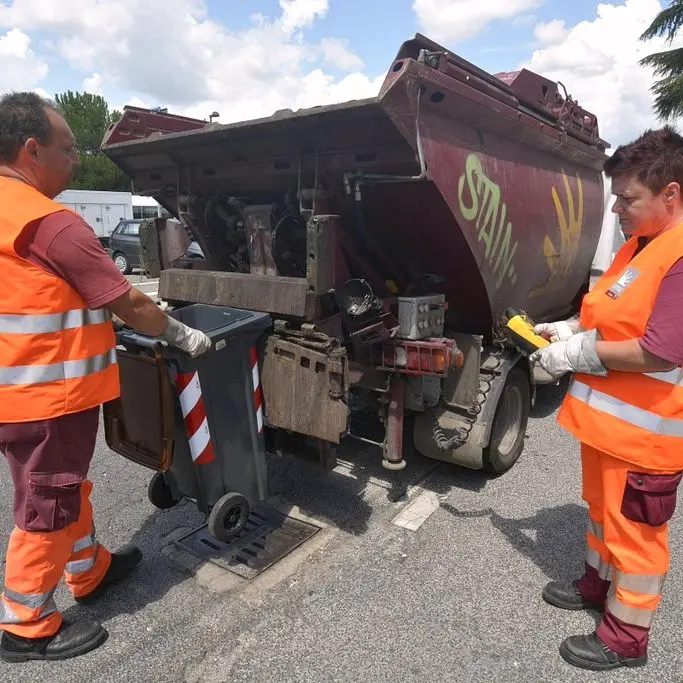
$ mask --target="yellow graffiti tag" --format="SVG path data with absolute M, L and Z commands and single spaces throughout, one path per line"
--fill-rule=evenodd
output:
M 566 195 L 566 208 L 563 204 L 556 188 L 552 187 L 552 196 L 557 216 L 560 235 L 559 249 L 547 234 L 543 243 L 543 250 L 548 268 L 550 272 L 549 276 L 543 284 L 533 290 L 532 294 L 537 295 L 558 284 L 570 273 L 577 255 L 579 247 L 584 214 L 583 188 L 580 177 L 576 174 L 577 188 L 577 200 L 576 205 L 567 175 L 562 170 L 562 178 Z
M 465 172 L 459 179 L 458 188 L 458 196 L 461 213 L 466 221 L 475 222 L 479 242 L 484 242 L 484 258 L 488 263 L 495 277 L 495 288 L 499 288 L 506 277 L 513 286 L 517 282 L 517 276 L 513 260 L 518 247 L 518 241 L 513 239 L 513 227 L 511 221 L 507 220 L 507 204 L 501 201 L 501 188 L 485 175 L 480 158 L 475 153 L 467 157 Z

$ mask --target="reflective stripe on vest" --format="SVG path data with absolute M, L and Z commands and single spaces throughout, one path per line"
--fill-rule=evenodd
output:
M 80 539 L 75 542 L 72 549 L 72 553 L 76 553 L 91 547 L 95 545 L 95 539 L 93 535 L 89 535 Z
M 96 555 L 93 555 L 92 557 L 80 560 L 71 561 L 67 563 L 66 568 L 66 572 L 70 574 L 79 574 L 86 573 L 94 568 L 96 559 Z
M 663 590 L 667 574 L 660 575 L 640 574 L 632 574 L 626 573 L 616 570 L 614 574 L 614 579 L 617 587 L 625 589 L 637 593 L 656 596 L 661 595 Z
M 102 371 L 112 365 L 117 363 L 116 349 L 112 349 L 106 353 L 89 358 L 78 360 L 73 360 L 45 365 L 34 365 L 10 367 L 0 367 L 0 386 L 21 385 L 33 385 L 80 378 Z
M 683 369 L 679 367 L 667 372 L 645 373 L 645 376 L 674 385 L 683 386 Z
M 21 593 L 5 588 L 4 595 L 5 600 L 15 603 L 34 611 L 38 611 L 34 621 L 48 616 L 56 612 L 57 608 L 53 598 L 55 589 L 41 594 L 27 594 Z M 19 618 L 5 601 L 2 601 L 2 612 L 0 612 L 0 623 L 11 624 L 16 624 L 23 623 L 23 620 Z
M 608 593 L 606 607 L 611 614 L 625 623 L 650 629 L 655 612 L 653 609 L 647 609 L 626 605 L 617 598 L 617 590 L 622 589 L 639 594 L 657 597 L 661 596 L 667 574 L 659 575 L 645 575 L 629 574 L 615 570 L 613 581 Z
M 639 428 L 658 435 L 683 438 L 683 420 L 663 418 L 656 414 L 637 407 L 604 393 L 596 390 L 584 383 L 574 379 L 571 383 L 568 392 L 571 396 L 597 411 L 610 415 Z
M 588 521 L 588 532 L 600 540 L 604 540 L 604 529 L 603 525 L 596 522 L 589 516 Z
M 35 315 L 25 314 L 0 314 L 0 334 L 45 334 L 59 332 L 64 330 L 75 329 L 89 325 L 101 324 L 111 320 L 111 314 L 105 309 L 77 309 L 66 311 L 62 313 Z
M 607 598 L 606 607 L 613 616 L 622 621 L 628 624 L 638 626 L 645 628 L 650 628 L 654 616 L 654 612 L 647 610 L 628 606 L 619 601 L 615 594 L 609 594 Z
M 586 563 L 597 571 L 600 578 L 604 580 L 611 580 L 613 569 L 612 565 L 604 561 L 599 552 L 587 545 L 586 552 Z

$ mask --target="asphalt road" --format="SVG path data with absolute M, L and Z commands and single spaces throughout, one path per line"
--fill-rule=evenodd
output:
M 593 614 L 556 611 L 541 600 L 540 591 L 547 580 L 574 577 L 581 571 L 585 512 L 579 496 L 578 447 L 553 421 L 562 390 L 542 387 L 530 424 L 524 455 L 511 472 L 495 480 L 413 456 L 407 469 L 396 475 L 383 471 L 373 449 L 359 452 L 328 474 L 302 461 L 270 460 L 270 491 L 276 503 L 328 524 L 309 543 L 250 583 L 210 566 L 199 566 L 171 549 L 170 541 L 203 521 L 190 502 L 165 512 L 155 510 L 145 497 L 149 473 L 109 451 L 100 440 L 92 469 L 98 534 L 113 550 L 132 540 L 142 548 L 146 559 L 132 580 L 114 589 L 92 608 L 77 607 L 62 587 L 56 597 L 67 618 L 97 616 L 111 632 L 107 644 L 82 658 L 52 664 L 0 665 L 0 681 L 129 681 L 213 683 L 224 681 L 306 681 L 448 681 L 486 683 L 547 682 L 683 682 L 680 607 L 683 597 L 682 521 L 673 522 L 671 533 L 673 565 L 663 604 L 653 630 L 649 665 L 642 669 L 596 674 L 569 667 L 557 655 L 557 646 L 566 635 L 591 631 L 596 621 Z M 408 485 L 409 502 L 427 490 L 438 494 L 440 505 L 416 532 L 391 523 L 408 501 L 392 502 L 402 485 Z M 0 527 L 3 557 L 11 524 L 11 492 L 5 460 L 0 459 Z

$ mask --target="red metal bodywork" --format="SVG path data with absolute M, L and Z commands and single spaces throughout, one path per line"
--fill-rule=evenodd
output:
M 248 197 L 254 205 L 288 189 L 322 187 L 329 191 L 328 212 L 341 215 L 343 225 L 351 219 L 343 191 L 345 174 L 353 173 L 359 179 L 364 227 L 381 246 L 385 258 L 362 266 L 375 272 L 350 272 L 353 277 L 367 277 L 374 285 L 389 280 L 406 283 L 410 274 L 435 273 L 444 280 L 435 290 L 446 294 L 449 307 L 448 327 L 459 331 L 489 334 L 495 317 L 509 306 L 524 310 L 540 320 L 569 312 L 588 276 L 601 229 L 603 205 L 602 167 L 606 143 L 600 139 L 596 117 L 559 93 L 557 85 L 527 71 L 491 76 L 420 35 L 402 45 L 377 98 L 280 114 L 268 118 L 225 125 L 166 119 L 167 134 L 123 142 L 125 119 L 109 131 L 102 148 L 134 181 L 137 193 L 150 194 L 177 216 L 188 192 L 220 193 Z M 136 109 L 140 122 L 135 134 L 162 124 Z
M 170 115 L 164 110 L 154 110 L 130 106 L 125 106 L 123 112 L 123 116 L 119 121 L 110 125 L 104 137 L 103 145 L 110 145 L 125 141 L 145 139 L 154 136 L 200 129 L 207 125 L 206 121 L 175 115 Z

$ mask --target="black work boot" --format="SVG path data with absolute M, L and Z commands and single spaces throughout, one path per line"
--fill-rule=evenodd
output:
M 561 656 L 569 663 L 577 667 L 594 671 L 604 671 L 622 667 L 636 667 L 645 665 L 648 659 L 646 655 L 642 657 L 625 657 L 613 651 L 597 637 L 595 633 L 587 635 L 572 636 L 564 640 L 559 649 Z
M 53 636 L 35 639 L 21 637 L 5 632 L 0 640 L 0 658 L 6 662 L 15 663 L 25 662 L 29 660 L 60 660 L 72 658 L 92 651 L 106 641 L 108 633 L 97 621 L 88 620 L 70 624 L 64 621 L 57 633 Z
M 550 581 L 544 588 L 542 592 L 542 596 L 545 601 L 554 606 L 567 610 L 602 609 L 602 606 L 587 600 L 582 596 L 578 589 L 579 580 L 570 582 L 566 581 Z
M 94 601 L 101 596 L 110 585 L 125 578 L 135 569 L 142 559 L 142 553 L 136 546 L 124 552 L 112 554 L 110 565 L 102 580 L 95 589 L 86 595 L 75 598 L 76 602 L 80 604 L 88 604 Z

